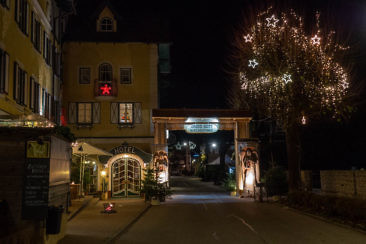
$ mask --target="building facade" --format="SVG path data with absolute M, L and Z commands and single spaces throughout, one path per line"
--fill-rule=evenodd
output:
M 61 103 L 60 98 L 60 89 L 62 81 L 61 72 L 61 41 L 62 29 L 65 24 L 65 11 L 71 11 L 72 1 L 63 1 L 40 0 L 17 0 L 15 1 L 5 0 L 0 1 L 0 25 L 1 29 L 0 34 L 0 122 L 3 126 L 13 125 L 40 126 L 52 126 L 59 123 Z
M 152 121 L 152 109 L 158 108 L 159 51 L 166 49 L 163 56 L 165 72 L 169 66 L 166 62 L 169 45 L 148 33 L 142 26 L 123 15 L 123 9 L 118 5 L 118 1 L 101 1 L 84 5 L 82 0 L 77 16 L 71 20 L 63 48 L 64 77 L 63 96 L 63 123 L 67 125 L 76 136 L 79 142 L 86 142 L 105 151 L 112 153 L 113 157 L 104 159 L 90 155 L 91 160 L 96 164 L 91 173 L 95 178 L 92 182 L 92 188 L 97 191 L 102 191 L 101 171 L 107 170 L 106 179 L 110 196 L 119 197 L 138 195 L 145 166 L 150 163 L 153 151 L 154 133 L 154 127 Z

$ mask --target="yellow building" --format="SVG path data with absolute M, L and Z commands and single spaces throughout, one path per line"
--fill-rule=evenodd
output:
M 165 71 L 167 68 L 167 52 L 169 45 L 159 43 L 158 38 L 153 38 L 152 34 L 144 33 L 153 29 L 144 30 L 132 22 L 127 21 L 117 2 L 101 1 L 99 5 L 94 5 L 89 2 L 81 1 L 77 15 L 70 20 L 63 48 L 64 79 L 63 94 L 63 110 L 65 121 L 80 142 L 85 142 L 111 153 L 114 157 L 100 161 L 97 157 L 89 161 L 97 162 L 98 167 L 93 170 L 94 179 L 90 180 L 94 190 L 102 191 L 102 186 L 100 176 L 101 170 L 107 169 L 108 191 L 111 197 L 135 195 L 139 195 L 141 180 L 143 174 L 142 170 L 152 159 L 154 132 L 152 120 L 152 109 L 158 108 L 158 94 L 159 54 L 164 50 Z M 150 23 L 141 23 L 148 26 Z
M 64 23 L 64 18 L 62 18 L 65 9 L 59 7 L 60 1 L 42 0 L 18 0 L 14 1 L 4 0 L 0 4 L 0 125 L 51 126 L 59 122 L 61 105 L 60 98 L 61 72 L 61 27 Z M 71 1 L 63 1 L 65 6 L 72 5 Z

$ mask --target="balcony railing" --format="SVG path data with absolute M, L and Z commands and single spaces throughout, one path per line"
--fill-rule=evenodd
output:
M 94 96 L 97 97 L 107 97 L 105 98 L 112 97 L 116 97 L 118 94 L 118 84 L 116 80 L 109 81 L 105 81 L 95 80 L 94 85 Z

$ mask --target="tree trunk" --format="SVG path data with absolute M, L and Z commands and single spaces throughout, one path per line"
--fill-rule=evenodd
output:
M 300 190 L 301 185 L 300 170 L 300 163 L 299 159 L 300 151 L 300 139 L 299 135 L 300 129 L 298 125 L 289 125 L 287 129 L 286 130 L 286 144 L 287 148 L 288 168 L 288 174 L 289 192 L 293 192 L 299 190 Z

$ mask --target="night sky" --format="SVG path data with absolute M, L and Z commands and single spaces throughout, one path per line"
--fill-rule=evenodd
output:
M 366 27 L 366 1 L 354 0 L 282 1 L 271 1 L 275 3 L 269 5 L 270 1 L 244 0 L 213 1 L 203 0 L 191 2 L 183 1 L 169 5 L 163 4 L 159 5 L 163 10 L 160 14 L 166 14 L 170 22 L 171 38 L 173 43 L 171 52 L 172 58 L 172 73 L 169 84 L 165 84 L 160 94 L 161 98 L 161 107 L 190 108 L 226 108 L 230 106 L 226 101 L 230 79 L 227 73 L 230 69 L 231 41 L 244 16 L 253 14 L 253 9 L 266 9 L 267 6 L 272 5 L 280 9 L 293 8 L 310 20 L 314 20 L 315 10 L 320 10 L 324 21 L 343 34 L 349 44 L 355 47 L 353 57 L 357 61 L 353 76 L 358 80 L 365 76 L 362 69 L 365 65 Z

